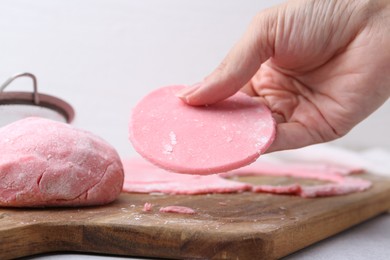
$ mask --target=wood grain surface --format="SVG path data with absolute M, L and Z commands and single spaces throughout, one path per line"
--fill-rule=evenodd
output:
M 63 251 L 77 251 L 132 256 L 156 257 L 175 259 L 276 259 L 314 243 L 388 210 L 390 206 L 390 180 L 379 176 L 366 175 L 362 177 L 372 180 L 374 184 L 370 191 L 335 197 L 307 199 L 294 196 L 249 193 L 198 195 L 193 196 L 175 195 L 122 194 L 117 201 L 109 205 L 97 207 L 79 208 L 22 209 L 0 209 L 0 259 L 9 259 L 48 252 Z M 169 213 L 159 213 L 159 208 L 171 205 L 189 206 L 198 212 L 193 215 Z M 142 212 L 144 202 L 153 203 L 152 212 Z

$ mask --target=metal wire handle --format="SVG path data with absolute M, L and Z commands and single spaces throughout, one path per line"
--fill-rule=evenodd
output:
M 31 73 L 26 72 L 24 73 L 16 74 L 11 77 L 0 86 L 0 95 L 6 87 L 13 81 L 17 78 L 22 77 L 29 77 L 32 79 L 33 83 L 33 96 L 34 104 L 38 105 L 40 101 L 39 98 L 37 87 L 37 80 L 35 76 Z

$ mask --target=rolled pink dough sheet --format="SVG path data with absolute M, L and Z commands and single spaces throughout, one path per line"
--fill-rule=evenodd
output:
M 125 179 L 123 187 L 123 191 L 127 192 L 148 193 L 157 193 L 190 195 L 216 193 L 230 193 L 246 191 L 251 189 L 251 185 L 222 178 L 217 175 L 202 175 L 180 174 L 169 172 L 156 166 L 141 158 L 131 158 L 122 161 L 124 167 Z
M 136 151 L 151 162 L 167 170 L 181 173 L 198 174 L 209 174 L 222 172 L 238 168 L 253 162 L 270 146 L 275 136 L 275 122 L 269 109 L 257 100 L 242 93 L 238 93 L 227 99 L 211 106 L 194 107 L 186 104 L 174 95 L 185 86 L 170 86 L 155 90 L 141 100 L 133 110 L 129 125 L 130 139 Z
M 103 140 L 89 132 L 77 129 L 69 125 L 51 120 L 39 118 L 26 118 L 0 128 L 0 206 L 13 207 L 60 206 L 81 206 L 106 204 L 116 199 L 120 193 L 123 185 L 124 176 L 122 163 L 115 149 Z
M 314 197 L 333 196 L 346 194 L 363 191 L 369 189 L 373 184 L 369 181 L 364 179 L 346 176 L 350 174 L 356 174 L 355 167 L 350 167 L 334 166 L 331 164 L 316 164 L 296 163 L 264 162 L 260 160 L 252 164 L 230 172 L 211 175 L 200 175 L 180 174 L 169 172 L 155 166 L 140 158 L 133 158 L 124 160 L 123 161 L 125 176 L 123 192 L 151 193 L 178 194 L 186 194 L 191 195 L 200 194 L 244 192 L 245 191 L 297 195 L 303 197 Z M 310 186 L 306 186 L 296 183 L 285 185 L 258 185 L 241 182 L 235 178 L 241 176 L 260 176 L 291 177 L 324 181 L 329 183 Z

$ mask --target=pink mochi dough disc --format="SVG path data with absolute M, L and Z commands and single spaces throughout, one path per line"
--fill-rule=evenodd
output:
M 149 161 L 160 167 L 173 172 L 193 174 L 212 174 L 232 170 L 254 162 L 270 145 L 273 141 L 275 136 L 275 122 L 268 107 L 257 100 L 243 93 L 237 93 L 225 100 L 210 106 L 188 106 L 174 94 L 186 86 L 169 86 L 155 90 L 142 99 L 135 107 L 132 112 L 129 125 L 129 137 L 136 151 Z

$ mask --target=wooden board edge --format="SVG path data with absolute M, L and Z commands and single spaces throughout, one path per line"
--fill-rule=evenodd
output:
M 338 211 L 331 212 L 321 219 L 313 218 L 302 226 L 302 223 L 289 227 L 287 231 L 285 230 L 283 234 L 276 234 L 275 243 L 275 247 L 273 252 L 279 252 L 273 255 L 271 259 L 277 259 L 281 258 L 322 240 L 332 236 L 356 225 L 375 217 L 388 211 L 390 207 L 390 202 L 389 198 L 390 194 L 390 190 L 386 193 L 379 194 L 375 200 L 369 199 L 361 201 L 355 205 L 353 210 L 354 214 L 351 214 L 351 208 L 345 208 Z M 331 225 L 334 229 L 328 229 Z M 317 230 L 320 232 L 313 232 L 313 230 Z

